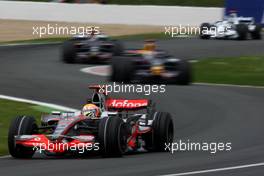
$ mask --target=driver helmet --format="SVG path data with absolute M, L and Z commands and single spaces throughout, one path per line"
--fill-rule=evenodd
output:
M 231 23 L 236 17 L 237 19 L 237 11 L 233 10 L 231 10 L 230 9 L 229 14 L 228 18 L 229 17 L 228 19 Z
M 235 11 L 231 11 L 229 15 L 229 17 L 234 18 L 238 17 L 237 16 L 237 13 Z
M 144 46 L 143 50 L 148 51 L 155 51 L 156 49 L 156 44 L 154 40 L 146 40 L 144 44 Z
M 96 29 L 95 31 L 95 27 L 92 27 L 91 31 L 89 36 L 90 40 L 96 40 L 97 34 Z
M 82 110 L 82 114 L 87 117 L 93 118 L 94 117 L 99 117 L 101 114 L 100 108 L 97 106 L 93 104 L 87 104 L 83 106 Z

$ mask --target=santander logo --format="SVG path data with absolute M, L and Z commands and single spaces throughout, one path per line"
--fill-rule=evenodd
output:
M 114 99 L 112 100 L 108 100 L 107 102 L 107 106 L 110 108 L 129 108 L 127 109 L 132 108 L 130 109 L 135 108 L 144 107 L 148 105 L 148 100 L 144 99 L 134 100 L 126 100 L 118 99 Z

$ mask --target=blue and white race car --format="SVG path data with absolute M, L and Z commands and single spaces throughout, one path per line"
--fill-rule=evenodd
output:
M 116 40 L 112 39 L 106 35 L 100 34 L 96 35 L 82 36 L 75 36 L 69 40 L 68 40 L 63 43 L 62 50 L 62 60 L 67 63 L 73 63 L 77 61 L 78 59 L 82 59 L 82 61 L 96 61 L 94 62 L 106 61 L 110 59 L 114 56 L 119 55 L 123 52 L 123 46 L 121 42 Z
M 200 37 L 202 39 L 208 39 L 212 38 L 219 39 L 235 39 L 242 40 L 253 39 L 258 40 L 262 38 L 261 31 L 262 31 L 262 27 L 261 25 L 256 23 L 253 17 L 238 17 L 236 13 L 231 13 L 229 16 L 225 17 L 223 21 L 218 21 L 212 24 L 208 23 L 203 23 L 200 28 L 201 28 Z

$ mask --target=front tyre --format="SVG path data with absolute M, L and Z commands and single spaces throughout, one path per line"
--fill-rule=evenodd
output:
M 186 60 L 181 60 L 178 66 L 179 66 L 178 68 L 179 74 L 176 78 L 176 83 L 180 85 L 189 85 L 192 81 L 192 73 L 191 64 Z
M 256 40 L 260 40 L 262 37 L 261 33 L 262 29 L 262 26 L 259 24 L 255 24 L 256 27 L 255 27 L 254 31 L 251 32 L 251 35 L 252 39 Z
M 15 158 L 32 158 L 35 152 L 32 147 L 25 147 L 20 145 L 16 145 L 15 140 L 15 136 L 20 135 L 29 135 L 36 134 L 37 132 L 38 127 L 36 123 L 36 121 L 34 117 L 24 116 L 18 116 L 12 121 L 10 127 L 9 126 L 8 141 L 8 145 L 9 153 Z
M 237 40 L 238 39 L 239 40 L 246 40 L 248 35 L 248 26 L 244 24 L 238 24 L 237 26 L 236 24 L 236 29 L 238 36 Z
M 75 45 L 76 41 L 74 40 L 67 40 L 69 41 L 65 41 L 63 44 L 62 49 L 62 60 L 66 63 L 74 63 L 77 56 L 77 53 Z
M 99 124 L 99 134 L 98 132 L 100 150 L 102 154 L 102 156 L 107 157 L 122 157 L 122 156 L 125 152 L 127 148 L 127 136 L 123 120 L 116 116 L 114 117 L 106 117 L 102 119 L 101 120 Z
M 173 121 L 171 115 L 167 112 L 155 112 L 153 115 L 152 132 L 144 136 L 145 142 L 145 148 L 150 151 L 162 152 L 166 151 L 166 143 L 167 145 L 173 142 L 174 134 L 174 130 Z

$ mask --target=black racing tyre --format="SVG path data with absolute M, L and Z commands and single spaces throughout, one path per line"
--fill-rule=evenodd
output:
M 26 116 L 18 116 L 12 121 L 9 128 L 8 139 L 8 147 L 10 155 L 14 157 L 15 158 L 32 158 L 35 152 L 32 147 L 25 147 L 20 145 L 16 145 L 15 142 L 15 136 L 20 135 L 27 135 L 36 134 L 38 129 L 35 118 L 34 117 Z
M 202 23 L 200 27 L 200 32 L 201 30 L 200 34 L 200 38 L 203 39 L 210 39 L 210 35 L 204 34 L 207 30 L 207 33 L 210 29 L 211 31 L 211 24 L 207 23 Z
M 67 40 L 69 41 L 65 41 L 63 44 L 62 49 L 62 60 L 66 63 L 74 63 L 77 55 L 76 47 L 75 46 L 76 40 Z
M 241 40 L 246 40 L 247 39 L 248 31 L 248 26 L 244 24 L 238 24 L 237 26 L 236 24 L 236 29 L 238 36 L 238 38 L 236 39 Z
M 173 122 L 171 115 L 167 112 L 155 112 L 153 115 L 152 132 L 144 135 L 143 138 L 145 141 L 145 148 L 150 151 L 162 152 L 166 151 L 166 143 L 167 145 L 173 142 L 174 133 L 174 129 Z
M 262 30 L 262 26 L 259 24 L 255 24 L 256 26 L 255 30 L 251 32 L 251 35 L 252 39 L 256 40 L 260 40 L 262 37 L 262 33 L 261 35 Z
M 186 60 L 181 60 L 178 66 L 179 75 L 177 76 L 175 82 L 176 80 L 176 84 L 183 85 L 189 85 L 192 81 L 192 73 L 191 64 Z
M 114 47 L 113 48 L 113 55 L 115 56 L 119 56 L 123 53 L 124 49 L 123 43 L 117 40 L 113 40 Z
M 125 127 L 125 125 L 122 119 L 116 116 L 114 117 L 106 117 L 102 119 L 101 120 L 99 124 L 99 130 L 98 134 L 99 142 L 100 149 L 102 156 L 107 157 L 122 157 L 122 156 L 125 152 L 127 148 L 127 133 Z
M 121 57 L 116 57 L 112 59 L 111 64 L 111 70 L 110 81 L 116 82 L 120 82 L 129 83 L 133 80 L 135 70 L 134 63 L 132 60 L 132 58 L 126 57 L 125 57 L 119 56 Z

